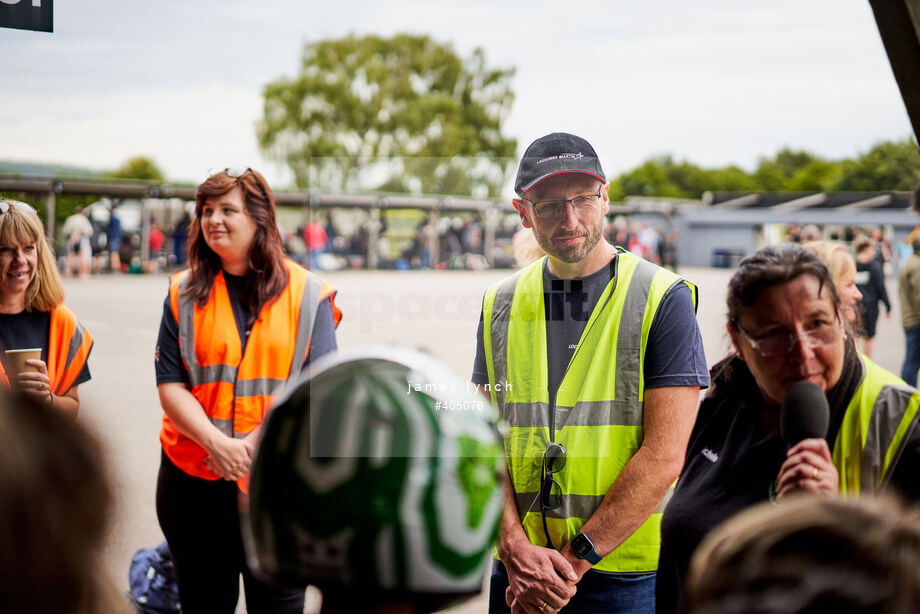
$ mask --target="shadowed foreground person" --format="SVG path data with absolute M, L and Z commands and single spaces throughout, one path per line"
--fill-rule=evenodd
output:
M 322 612 L 424 613 L 440 610 L 473 597 L 481 592 L 502 509 L 502 450 L 493 407 L 432 358 L 410 351 L 380 350 L 352 356 L 330 356 L 317 363 L 283 395 L 266 422 L 253 467 L 248 517 L 244 522 L 249 566 L 260 575 L 280 583 L 316 585 L 323 594 Z
M 740 514 L 717 529 L 702 543 L 693 558 L 688 580 L 687 612 L 691 614 L 913 614 L 920 611 L 920 511 L 906 510 L 892 500 L 865 498 L 858 500 L 830 498 L 797 497 L 780 505 L 760 505 Z
M 23 396 L 16 396 L 0 391 L 0 612 L 12 614 L 103 614 L 128 613 L 129 607 L 104 572 L 105 566 L 101 558 L 104 535 L 109 525 L 113 496 L 99 442 L 78 424 L 44 404 Z

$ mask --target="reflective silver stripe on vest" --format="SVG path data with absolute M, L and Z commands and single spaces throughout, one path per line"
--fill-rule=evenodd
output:
M 560 496 L 561 502 L 560 507 L 553 510 L 546 510 L 546 516 L 559 519 L 576 518 L 589 519 L 600 506 L 605 495 L 582 495 L 564 494 Z M 522 521 L 528 512 L 541 513 L 540 492 L 527 492 L 525 493 L 514 493 L 519 516 Z M 662 514 L 674 494 L 674 487 L 671 487 L 653 513 Z
M 563 519 L 572 518 L 589 518 L 600 505 L 605 495 L 584 495 L 564 494 L 560 497 L 561 501 L 560 507 L 553 510 L 546 510 L 546 517 Z M 530 492 L 526 493 L 514 493 L 521 520 L 527 512 L 534 512 L 539 513 L 541 509 L 539 492 Z
M 194 315 L 194 300 L 191 296 L 182 294 L 187 285 L 189 271 L 184 271 L 181 275 L 178 286 L 179 334 L 180 355 L 186 364 L 190 383 L 193 387 L 204 384 L 221 382 L 233 384 L 235 382 L 237 369 L 235 365 L 220 364 L 201 366 L 198 361 L 194 343 L 195 338 Z
M 501 281 L 493 301 L 490 325 L 494 384 L 501 384 L 495 387 L 497 405 L 503 414 L 503 418 L 507 420 L 505 404 L 505 385 L 508 381 L 507 344 L 508 340 L 511 308 L 515 289 L 523 271 L 519 272 L 508 278 Z
M 84 326 L 77 320 L 75 330 L 70 340 L 66 358 L 65 369 L 69 369 L 73 362 L 83 342 L 84 336 Z
M 657 507 L 654 513 L 664 513 L 665 509 L 672 498 L 676 487 L 672 486 L 668 490 L 664 497 Z
M 309 342 L 311 337 L 316 316 L 319 306 L 319 302 L 323 286 L 322 282 L 313 274 L 308 274 L 302 297 L 295 341 L 295 348 L 289 372 L 289 378 L 299 374 L 303 364 L 306 359 L 309 348 Z
M 549 427 L 548 419 L 549 417 L 549 403 L 539 402 L 533 403 L 510 403 L 501 405 L 503 413 L 503 418 L 509 427 Z M 496 395 L 500 393 L 496 389 Z
M 566 426 L 643 426 L 643 403 L 639 401 L 614 401 L 578 401 L 574 408 L 563 406 L 556 407 L 556 430 Z M 503 419 L 512 427 L 549 427 L 549 405 L 542 402 L 528 403 L 521 402 L 504 405 Z
M 177 289 L 178 297 L 178 317 L 180 354 L 186 365 L 191 385 L 196 386 L 209 381 L 208 374 L 212 377 L 218 374 L 211 373 L 205 374 L 199 364 L 194 346 L 195 333 L 194 324 L 194 299 L 190 296 L 183 293 L 187 287 L 190 271 L 186 270 L 181 273 Z M 221 368 L 219 364 L 212 367 Z M 215 381 L 226 381 L 221 378 Z M 229 382 L 233 382 L 232 376 Z
M 866 440 L 862 455 L 861 463 L 860 482 L 862 491 L 876 492 L 886 485 L 890 477 L 890 471 L 883 477 L 882 470 L 885 458 L 898 430 L 905 410 L 910 404 L 912 395 L 915 391 L 911 388 L 898 386 L 884 386 L 875 400 L 867 427 Z M 894 467 L 901 452 L 900 448 L 896 453 L 890 466 Z M 912 429 L 908 429 L 902 444 L 907 441 Z M 920 413 L 914 416 L 915 424 Z
M 241 438 L 247 434 L 238 434 L 233 432 L 233 421 L 226 419 L 218 419 L 210 416 L 209 419 L 215 427 L 217 427 L 220 432 L 229 437 Z
M 615 372 L 615 383 L 614 398 L 619 399 L 640 400 L 640 383 L 642 335 L 643 321 L 653 279 L 658 268 L 645 260 L 637 259 L 637 263 L 630 282 L 625 298 L 618 330 Z
M 280 386 L 284 384 L 287 380 L 274 379 L 268 378 L 259 378 L 255 379 L 240 379 L 237 383 L 235 391 L 236 397 L 245 397 L 268 396 Z
M 615 399 L 611 401 L 578 401 L 573 409 L 565 407 L 556 407 L 556 419 L 557 429 L 566 426 L 643 426 L 643 403 L 639 401 Z

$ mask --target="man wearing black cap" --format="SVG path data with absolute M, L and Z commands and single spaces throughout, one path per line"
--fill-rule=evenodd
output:
M 607 183 L 596 153 L 587 141 L 571 134 L 553 133 L 531 143 L 519 165 L 513 203 L 525 228 L 530 228 L 547 256 L 488 289 L 484 297 L 472 380 L 489 392 L 509 427 L 504 443 L 513 493 L 506 501 L 497 560 L 493 570 L 489 612 L 577 612 L 653 612 L 661 511 L 680 470 L 695 415 L 699 390 L 709 383 L 700 333 L 695 317 L 696 287 L 674 274 L 613 247 L 602 236 L 608 205 Z

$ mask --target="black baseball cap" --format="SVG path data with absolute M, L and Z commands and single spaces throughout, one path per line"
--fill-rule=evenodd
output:
M 517 193 L 527 191 L 548 177 L 563 173 L 581 173 L 593 176 L 602 182 L 607 182 L 595 150 L 585 139 L 568 133 L 553 133 L 535 140 L 526 150 L 520 162 L 514 188 Z

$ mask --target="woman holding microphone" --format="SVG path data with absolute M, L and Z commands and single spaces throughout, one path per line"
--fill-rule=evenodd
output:
M 172 277 L 162 319 L 156 355 L 157 383 L 164 416 L 160 439 L 163 449 L 157 489 L 157 515 L 174 560 L 183 612 L 234 613 L 239 596 L 239 579 L 242 572 L 248 611 L 252 614 L 303 612 L 304 592 L 270 586 L 251 576 L 246 566 L 240 533 L 237 498 L 239 488 L 245 492 L 260 427 L 275 397 L 273 391 L 320 355 L 335 350 L 335 328 L 341 316 L 334 303 L 335 290 L 284 256 L 276 222 L 274 198 L 264 178 L 251 168 L 227 169 L 213 173 L 196 191 L 196 214 L 188 232 L 189 269 Z
M 766 501 L 778 501 L 802 493 L 855 496 L 894 491 L 911 502 L 920 500 L 920 488 L 916 477 L 920 468 L 920 392 L 857 352 L 843 314 L 845 308 L 829 271 L 815 253 L 795 244 L 766 246 L 742 260 L 729 285 L 727 296 L 727 329 L 734 351 L 711 369 L 712 385 L 702 400 L 680 478 L 661 522 L 661 547 L 656 588 L 656 612 L 662 614 L 683 611 L 681 604 L 690 558 L 697 545 L 714 527 L 743 510 Z M 803 381 L 810 382 L 817 395 L 792 404 L 803 420 L 817 413 L 819 401 L 827 401 L 825 434 L 787 442 L 781 427 L 783 408 L 793 386 Z
M 14 388 L 55 409 L 75 417 L 79 409 L 78 386 L 91 378 L 87 361 L 93 345 L 93 338 L 67 307 L 63 305 L 64 293 L 53 252 L 45 237 L 44 227 L 35 209 L 23 202 L 0 198 L 0 351 L 0 384 Z

